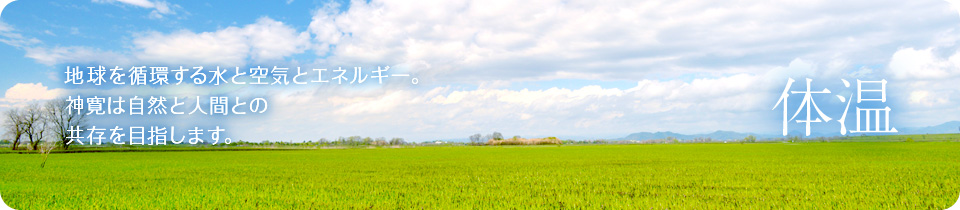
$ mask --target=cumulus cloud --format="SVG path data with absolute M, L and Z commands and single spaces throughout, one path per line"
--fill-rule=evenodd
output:
M 317 45 L 314 50 L 317 54 L 322 56 L 327 54 L 330 50 L 330 46 L 338 44 L 342 36 L 344 35 L 334 23 L 335 16 L 339 13 L 338 8 L 340 5 L 334 1 L 326 4 L 320 9 L 314 10 L 312 20 L 307 28 L 314 34 Z
M 308 32 L 300 32 L 288 25 L 267 17 L 261 17 L 254 23 L 239 27 L 229 27 L 215 31 L 197 33 L 185 30 L 169 33 L 150 32 L 133 38 L 131 51 L 123 52 L 110 51 L 84 46 L 57 46 L 53 47 L 37 46 L 26 47 L 26 57 L 31 58 L 39 63 L 51 66 L 59 64 L 76 63 L 114 65 L 138 65 L 157 64 L 180 65 L 219 65 L 242 66 L 250 62 L 268 62 L 281 61 L 289 56 L 303 52 L 309 48 L 310 36 Z
M 923 124 L 932 124 L 944 120 L 954 120 L 960 118 L 958 111 L 960 104 L 960 90 L 956 84 L 960 84 L 960 51 L 946 49 L 957 49 L 950 45 L 941 45 L 922 49 L 906 48 L 900 49 L 893 54 L 885 72 L 892 77 L 891 82 L 899 84 L 896 89 L 892 90 L 896 94 L 906 98 L 904 119 L 910 123 Z
M 929 42 L 931 34 L 955 27 L 956 17 L 952 11 L 942 9 L 946 1 L 850 1 L 846 2 L 824 1 L 787 2 L 771 1 L 745 1 L 718 3 L 698 1 L 605 1 L 599 4 L 592 1 L 555 1 L 547 0 L 516 4 L 505 1 L 430 1 L 406 2 L 384 1 L 353 1 L 346 11 L 331 10 L 329 5 L 315 11 L 310 27 L 320 45 L 330 48 L 321 50 L 321 54 L 331 54 L 326 60 L 336 65 L 361 63 L 390 64 L 401 66 L 436 80 L 474 83 L 493 80 L 537 80 L 547 78 L 567 78 L 587 75 L 596 79 L 642 79 L 652 74 L 670 77 L 707 71 L 720 74 L 760 73 L 796 57 L 812 60 L 853 60 L 857 62 L 882 62 L 888 58 L 887 50 L 894 50 L 904 44 L 922 44 Z M 924 27 L 917 27 L 917 20 L 901 17 L 923 17 Z
M 223 65 L 244 65 L 249 59 L 255 62 L 276 61 L 294 54 L 301 53 L 306 50 L 309 42 L 309 34 L 305 32 L 298 32 L 290 26 L 267 17 L 262 17 L 254 23 L 241 27 L 228 27 L 217 31 L 196 33 L 187 31 L 180 31 L 169 34 L 155 33 L 135 38 L 133 42 L 136 50 L 135 57 L 143 61 L 157 63 L 174 63 L 194 65 L 208 64 Z
M 6 102 L 20 102 L 36 100 L 46 100 L 55 98 L 63 95 L 65 90 L 57 88 L 51 89 L 47 87 L 40 83 L 17 83 L 12 87 L 6 90 L 3 99 Z
M 945 0 L 950 3 L 952 8 L 955 9 L 958 14 L 960 14 L 960 0 Z
M 641 80 L 629 89 L 612 88 L 590 85 L 578 88 L 551 88 L 539 90 L 524 89 L 518 90 L 485 88 L 465 90 L 450 86 L 423 89 L 385 89 L 362 91 L 333 88 L 322 88 L 315 91 L 279 92 L 271 98 L 273 110 L 270 115 L 254 122 L 237 122 L 232 126 L 244 128 L 237 134 L 250 138 L 271 138 L 270 130 L 280 127 L 291 130 L 286 137 L 299 140 L 323 137 L 329 138 L 359 134 L 377 136 L 402 136 L 415 140 L 424 140 L 462 136 L 466 133 L 498 131 L 523 135 L 553 135 L 582 136 L 643 131 L 672 130 L 682 132 L 711 132 L 719 129 L 748 131 L 770 125 L 766 120 L 772 98 L 777 93 L 771 90 L 775 83 L 763 81 L 764 75 L 737 74 L 723 77 L 695 79 L 690 81 L 672 80 Z M 731 119 L 731 115 L 752 120 Z
M 811 77 L 814 89 L 830 87 L 834 94 L 847 95 L 856 90 L 843 86 L 840 79 L 882 79 L 888 70 L 862 75 L 867 69 L 844 71 L 836 75 L 829 74 L 847 61 L 829 61 L 815 62 L 803 59 L 794 59 L 787 63 L 757 74 L 741 73 L 713 77 L 682 79 L 641 79 L 629 88 L 615 88 L 590 85 L 577 88 L 514 89 L 488 88 L 465 89 L 450 85 L 425 89 L 385 89 L 359 91 L 346 88 L 322 88 L 315 91 L 277 92 L 271 100 L 276 102 L 272 115 L 254 124 L 241 122 L 234 126 L 245 128 L 240 134 L 252 138 L 270 138 L 270 131 L 274 126 L 292 130 L 286 137 L 294 139 L 344 136 L 359 134 L 378 136 L 400 135 L 416 140 L 458 137 L 470 133 L 498 131 L 520 135 L 600 136 L 641 131 L 670 131 L 686 133 L 701 133 L 722 130 L 768 133 L 779 131 L 779 114 L 771 110 L 788 77 L 800 80 Z M 891 97 L 904 102 L 911 101 L 923 104 L 949 105 L 950 101 L 919 89 L 905 87 L 910 82 L 891 78 Z M 831 116 L 838 116 L 844 106 L 832 94 L 819 99 L 818 104 Z M 900 105 L 891 101 L 895 114 L 928 116 L 932 114 L 911 111 L 927 109 Z M 936 124 L 941 121 L 917 118 L 897 121 L 905 126 Z M 898 93 L 908 90 L 920 90 L 913 96 Z M 796 83 L 793 90 L 802 89 L 806 84 Z M 798 104 L 791 104 L 792 112 Z
M 25 57 L 34 59 L 36 62 L 50 66 L 53 66 L 57 64 L 72 63 L 97 64 L 114 65 L 125 65 L 130 64 L 129 58 L 122 54 L 110 51 L 106 51 L 94 48 L 82 46 L 76 46 L 62 47 L 58 46 L 53 48 L 41 47 L 32 47 L 26 48 L 26 52 Z
M 893 54 L 889 64 L 890 73 L 897 78 L 906 80 L 917 79 L 925 80 L 934 79 L 940 79 L 960 76 L 960 53 L 955 54 L 946 59 L 940 58 L 935 55 L 932 48 L 917 50 L 913 48 L 905 48 L 897 51 Z
M 770 110 L 787 77 L 837 83 L 841 80 L 890 78 L 893 94 L 905 103 L 895 112 L 921 116 L 945 116 L 921 110 L 957 112 L 956 90 L 960 57 L 954 51 L 958 42 L 957 14 L 941 1 L 743 1 L 718 3 L 692 0 L 670 1 L 576 1 L 544 0 L 516 4 L 506 1 L 423 1 L 412 2 L 352 0 L 347 8 L 332 2 L 315 10 L 306 31 L 299 31 L 285 23 L 264 17 L 251 24 L 204 32 L 180 31 L 169 33 L 154 32 L 132 37 L 131 52 L 113 52 L 84 47 L 34 47 L 26 55 L 48 65 L 85 61 L 102 62 L 102 56 L 131 62 L 188 65 L 241 65 L 279 60 L 311 50 L 318 55 L 312 66 L 392 66 L 391 71 L 409 72 L 420 78 L 421 86 L 356 90 L 348 87 L 323 87 L 312 91 L 300 89 L 264 90 L 275 105 L 268 117 L 251 122 L 233 121 L 246 139 L 275 139 L 277 128 L 287 129 L 288 137 L 308 138 L 344 135 L 401 136 L 422 140 L 463 136 L 468 133 L 497 131 L 528 135 L 591 135 L 667 130 L 690 133 L 718 130 L 755 131 L 779 131 L 777 122 L 765 121 L 777 113 Z M 512 83 L 546 81 L 560 79 L 580 79 L 596 81 L 636 81 L 635 87 L 616 88 L 593 85 L 572 88 L 508 89 Z M 116 1 L 133 6 L 161 10 L 156 1 Z M 910 123 L 925 125 L 940 123 L 932 117 L 918 117 Z

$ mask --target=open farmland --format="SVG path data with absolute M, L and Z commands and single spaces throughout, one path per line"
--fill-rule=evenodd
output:
M 408 148 L 288 150 L 88 153 L 51 154 L 45 168 L 39 168 L 40 154 L 0 154 L 0 194 L 6 203 L 15 209 L 90 208 L 204 209 L 223 208 L 386 208 L 670 208 L 876 208 L 942 209 L 952 205 L 960 194 L 960 142 L 871 142 L 629 145 L 422 147 Z

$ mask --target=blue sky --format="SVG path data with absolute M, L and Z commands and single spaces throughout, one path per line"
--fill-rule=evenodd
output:
M 960 81 L 960 27 L 960 14 L 949 1 L 803 1 L 740 1 L 735 3 L 699 1 L 465 1 L 410 2 L 388 1 L 168 1 L 140 0 L 46 1 L 21 0 L 8 4 L 0 15 L 0 54 L 4 62 L 0 89 L 5 90 L 0 110 L 71 93 L 96 94 L 186 94 L 269 95 L 275 109 L 259 118 L 199 119 L 206 124 L 224 124 L 236 137 L 248 139 L 305 140 L 355 135 L 404 137 L 415 140 L 463 138 L 471 134 L 499 131 L 509 135 L 591 137 L 617 137 L 640 131 L 671 131 L 683 133 L 703 133 L 721 130 L 761 133 L 780 133 L 780 112 L 771 110 L 788 77 L 799 80 L 814 78 L 814 87 L 831 89 L 835 93 L 817 99 L 820 106 L 836 120 L 844 105 L 833 95 L 850 93 L 840 80 L 887 80 L 894 123 L 901 127 L 920 127 L 960 119 L 960 91 L 953 85 Z M 391 66 L 393 71 L 415 75 L 422 82 L 416 85 L 396 81 L 381 85 L 270 87 L 95 88 L 91 89 L 63 86 L 64 66 L 80 64 L 194 66 L 227 66 L 276 65 L 311 68 Z M 838 126 L 835 121 L 817 126 L 816 131 L 831 132 Z M 803 128 L 798 124 L 791 124 L 791 129 Z M 795 90 L 806 85 L 798 81 Z

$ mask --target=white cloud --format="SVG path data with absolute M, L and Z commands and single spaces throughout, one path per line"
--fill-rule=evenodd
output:
M 4 96 L 4 101 L 9 102 L 19 102 L 37 100 L 46 100 L 55 98 L 64 95 L 64 90 L 59 88 L 51 89 L 47 87 L 40 83 L 17 83 L 12 87 L 6 90 Z
M 72 62 L 128 62 L 191 65 L 240 65 L 280 60 L 311 49 L 320 56 L 314 64 L 327 66 L 390 65 L 392 71 L 409 71 L 421 78 L 421 87 L 351 90 L 347 87 L 324 87 L 318 91 L 288 90 L 264 90 L 276 104 L 266 118 L 250 122 L 236 121 L 245 138 L 275 139 L 277 129 L 288 129 L 288 137 L 315 138 L 341 135 L 402 136 L 418 139 L 447 138 L 494 130 L 525 135 L 589 135 L 646 131 L 707 132 L 719 129 L 745 131 L 778 131 L 778 124 L 764 121 L 781 90 L 787 77 L 814 77 L 817 81 L 891 76 L 892 90 L 907 105 L 895 111 L 917 116 L 945 116 L 918 111 L 957 109 L 957 81 L 960 58 L 957 53 L 939 52 L 957 48 L 957 14 L 941 1 L 742 1 L 717 3 L 692 0 L 670 1 L 534 1 L 517 4 L 506 1 L 357 1 L 344 11 L 334 2 L 314 11 L 306 32 L 264 16 L 251 24 L 204 32 L 149 33 L 133 37 L 130 52 L 118 53 L 85 47 L 32 47 L 26 56 L 49 65 Z M 628 88 L 583 87 L 509 90 L 509 84 L 554 79 L 618 80 L 637 81 L 636 86 Z M 116 1 L 162 14 L 172 7 L 157 1 Z M 913 123 L 924 125 L 939 123 L 935 119 L 918 117 Z
M 249 40 L 251 51 L 250 55 L 252 60 L 256 62 L 269 61 L 275 61 L 291 55 L 304 52 L 309 45 L 309 40 L 310 36 L 308 32 L 298 32 L 291 27 L 281 22 L 264 17 L 259 19 L 256 23 L 243 27 L 244 33 Z
M 186 65 L 216 64 L 221 65 L 244 65 L 248 59 L 255 62 L 276 61 L 294 54 L 301 53 L 309 46 L 309 34 L 305 32 L 300 32 L 281 22 L 266 17 L 262 17 L 252 24 L 241 27 L 228 27 L 217 31 L 196 33 L 187 31 L 181 31 L 168 34 L 155 33 L 135 38 L 133 42 L 136 50 L 137 59 L 148 62 L 171 63 Z
M 939 79 L 960 76 L 960 53 L 955 54 L 947 59 L 942 59 L 934 55 L 933 48 L 929 48 L 921 50 L 917 50 L 912 48 L 906 48 L 899 50 L 893 54 L 889 64 L 890 71 L 895 77 L 908 80 L 913 79 Z
M 187 31 L 181 31 L 168 34 L 152 33 L 148 35 L 136 38 L 133 42 L 136 49 L 136 57 L 147 62 L 179 63 L 184 65 L 203 64 L 241 64 L 245 62 L 249 52 L 249 46 L 246 37 L 240 34 L 241 28 L 230 27 L 214 32 L 209 32 L 195 33 Z
M 153 9 L 149 15 L 150 18 L 154 18 L 156 19 L 161 18 L 165 15 L 170 15 L 177 14 L 174 9 L 180 8 L 180 6 L 175 4 L 171 4 L 165 1 L 134 0 L 93 0 L 93 2 L 98 3 L 119 3 L 138 7 L 148 9 Z
M 960 14 L 960 0 L 945 0 L 950 3 L 952 8 L 955 9 L 958 14 Z
M 762 81 L 763 76 L 739 74 L 723 77 L 688 81 L 672 80 L 668 81 L 642 80 L 630 89 L 608 88 L 592 85 L 574 89 L 554 88 L 539 90 L 480 89 L 462 90 L 447 86 L 423 90 L 409 89 L 385 89 L 365 91 L 351 90 L 347 88 L 321 88 L 315 92 L 289 91 L 271 93 L 271 115 L 251 122 L 238 121 L 233 126 L 237 135 L 253 139 L 279 138 L 269 131 L 281 128 L 289 130 L 283 137 L 298 140 L 353 135 L 390 136 L 401 136 L 416 140 L 458 137 L 469 133 L 499 131 L 512 134 L 529 135 L 557 135 L 578 136 L 643 131 L 670 130 L 680 132 L 711 132 L 718 129 L 749 131 L 767 126 L 764 114 L 776 114 L 769 111 L 770 98 L 778 92 L 771 90 L 773 82 Z M 754 120 L 742 120 L 735 124 L 727 123 L 731 115 Z M 672 118 L 685 120 L 667 120 Z
M 24 36 L 11 26 L 1 21 L 0 22 L 0 42 L 21 49 L 25 50 L 25 57 L 33 59 L 38 63 L 44 64 L 50 66 L 66 63 L 91 63 L 114 64 L 128 64 L 129 60 L 126 55 L 110 51 L 106 51 L 91 47 L 81 46 L 58 46 L 48 47 L 43 45 L 43 42 L 35 38 Z M 79 33 L 77 28 L 72 26 L 71 34 Z M 53 35 L 50 31 L 46 30 L 45 33 Z
M 333 45 L 338 44 L 343 34 L 337 27 L 334 22 L 334 18 L 340 5 L 335 2 L 326 3 L 323 8 L 313 11 L 314 15 L 310 24 L 309 25 L 309 30 L 315 35 L 315 40 L 319 42 L 317 47 L 314 48 L 318 55 L 326 55 L 329 51 L 330 46 Z
M 35 38 L 29 38 L 24 36 L 16 31 L 13 27 L 2 21 L 0 21 L 0 42 L 12 46 L 20 48 L 26 47 L 41 43 L 41 41 Z
M 910 103 L 915 104 L 927 106 L 931 106 L 950 103 L 946 98 L 941 96 L 931 95 L 930 91 L 922 90 L 916 90 L 910 92 L 909 99 Z
M 892 77 L 890 84 L 896 84 L 891 92 L 896 96 L 905 97 L 904 109 L 900 110 L 906 123 L 924 125 L 933 125 L 946 121 L 960 119 L 960 112 L 956 112 L 960 106 L 960 89 L 957 88 L 960 83 L 960 51 L 944 49 L 957 49 L 950 45 L 939 45 L 923 49 L 905 48 L 897 50 L 891 57 L 889 65 L 885 72 Z
M 303 52 L 309 48 L 310 37 L 308 32 L 299 32 L 288 25 L 267 17 L 261 17 L 257 22 L 240 27 L 229 27 L 215 31 L 195 33 L 188 31 L 179 31 L 167 34 L 155 32 L 146 33 L 133 38 L 131 51 L 125 52 L 108 51 L 84 46 L 62 46 L 48 47 L 33 45 L 25 47 L 26 57 L 31 58 L 39 63 L 51 66 L 59 64 L 74 63 L 111 65 L 151 65 L 158 64 L 181 65 L 215 65 L 242 66 L 250 61 L 259 63 L 281 61 L 289 56 Z
M 956 14 L 943 9 L 946 1 L 854 1 L 850 2 L 820 1 L 789 2 L 777 1 L 745 1 L 718 3 L 698 1 L 606 1 L 599 3 L 592 1 L 535 1 L 517 5 L 507 1 L 433 1 L 403 2 L 376 1 L 352 1 L 349 9 L 341 12 L 328 5 L 316 11 L 309 28 L 319 42 L 318 54 L 331 56 L 325 59 L 330 65 L 365 64 L 406 66 L 430 80 L 476 83 L 497 80 L 525 81 L 546 78 L 569 78 L 586 74 L 599 79 L 642 79 L 652 74 L 670 77 L 706 71 L 719 74 L 761 73 L 783 62 L 797 58 L 837 62 L 822 71 L 835 75 L 852 62 L 884 62 L 889 56 L 888 51 L 906 45 L 930 43 L 933 34 L 956 28 Z M 922 17 L 923 27 L 916 25 L 919 20 L 903 17 Z
M 334 9 L 340 6 L 333 3 L 315 11 L 309 30 L 315 37 L 316 51 L 327 65 L 392 65 L 398 70 L 416 72 L 422 80 L 440 87 L 428 89 L 384 89 L 370 94 L 340 89 L 278 94 L 276 112 L 264 124 L 291 129 L 290 135 L 307 138 L 347 135 L 401 135 L 416 139 L 449 138 L 477 132 L 497 131 L 529 135 L 597 135 L 643 131 L 708 132 L 721 129 L 764 133 L 779 130 L 772 107 L 787 78 L 814 78 L 818 85 L 840 83 L 839 79 L 872 79 L 893 75 L 894 95 L 909 105 L 896 108 L 897 113 L 931 116 L 917 111 L 920 104 L 927 108 L 947 107 L 956 100 L 935 97 L 953 91 L 947 87 L 903 81 L 907 78 L 933 78 L 953 75 L 947 65 L 953 65 L 953 57 L 941 59 L 936 51 L 911 49 L 955 43 L 956 15 L 938 1 L 857 1 L 851 2 L 819 1 L 790 2 L 748 1 L 717 3 L 694 1 L 536 1 L 521 5 L 495 1 L 394 2 L 393 1 L 353 1 L 345 12 Z M 590 86 L 575 89 L 509 90 L 509 83 L 552 79 L 635 80 L 638 85 L 625 89 Z M 942 123 L 920 117 L 904 122 L 908 127 Z M 464 91 L 457 84 L 477 84 L 480 88 Z M 248 130 L 252 132 L 269 132 L 269 126 Z M 920 66 L 931 71 L 904 70 Z M 838 94 L 850 91 L 832 88 Z M 876 71 L 871 63 L 883 66 Z
M 109 65 L 125 65 L 130 64 L 129 58 L 119 53 L 92 48 L 79 46 L 63 47 L 56 47 L 51 48 L 41 47 L 34 47 L 26 48 L 26 52 L 25 57 L 34 59 L 36 62 L 50 66 L 67 63 L 91 63 Z

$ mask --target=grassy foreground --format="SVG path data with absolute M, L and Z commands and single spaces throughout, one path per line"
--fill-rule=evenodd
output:
M 51 154 L 45 168 L 39 168 L 40 154 L 0 154 L 0 194 L 7 204 L 16 209 L 82 208 L 208 209 L 219 208 L 278 208 L 282 209 L 325 208 L 601 208 L 654 209 L 672 208 L 809 208 L 813 207 L 870 209 L 875 208 L 943 209 L 952 205 L 960 194 L 960 142 L 849 142 L 841 143 L 686 144 L 642 145 L 479 147 L 426 147 L 391 149 L 350 149 L 330 150 L 151 152 Z

